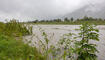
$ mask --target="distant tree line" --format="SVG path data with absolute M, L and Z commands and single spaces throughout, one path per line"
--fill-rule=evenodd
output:
M 82 21 L 104 21 L 105 19 L 100 18 L 96 18 L 84 16 L 84 17 L 80 19 L 78 18 L 79 19 L 75 19 L 72 17 L 70 18 L 66 17 L 63 19 L 59 19 L 47 20 L 39 20 L 29 21 L 27 22 L 32 23 L 45 22 L 69 22 Z

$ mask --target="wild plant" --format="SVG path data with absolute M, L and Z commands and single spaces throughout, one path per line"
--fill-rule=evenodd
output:
M 98 35 L 99 30 L 95 28 L 97 27 L 95 25 L 91 25 L 87 23 L 84 24 L 83 23 L 81 27 L 80 25 L 80 29 L 78 29 L 80 32 L 78 37 L 76 38 L 80 38 L 80 40 L 76 42 L 76 48 L 77 46 L 76 50 L 78 55 L 77 60 L 97 60 L 97 55 L 95 54 L 99 51 L 96 49 L 97 45 L 93 43 L 91 43 L 91 40 L 95 41 L 99 41 L 99 33 Z
M 18 22 L 14 20 L 13 20 L 9 22 L 8 22 L 5 24 L 4 25 L 0 23 L 0 60 L 46 60 L 46 58 L 39 52 L 35 46 L 29 46 L 29 44 L 28 43 L 24 43 L 20 37 L 24 37 L 23 36 L 28 34 L 29 35 L 31 31 L 32 34 L 32 28 L 31 26 L 29 30 L 28 27 L 22 23 Z M 17 35 L 19 37 L 20 38 L 16 40 Z M 1 26 L 2 25 L 4 26 Z
M 46 59 L 49 60 L 49 53 L 50 55 L 49 49 L 50 51 L 49 45 L 49 41 L 50 41 L 46 32 L 39 26 L 38 25 L 39 29 L 40 33 L 41 33 L 41 37 L 43 37 L 43 41 L 40 37 L 39 39 L 39 35 L 38 37 L 35 33 L 34 38 L 35 36 L 38 40 L 38 41 L 34 43 L 37 44 L 38 47 L 36 48 L 40 51 L 38 52 L 41 52 Z
M 46 60 L 44 56 L 43 58 L 43 55 L 39 52 L 38 52 L 36 47 L 32 47 L 27 44 L 26 45 L 23 41 L 19 40 L 15 40 L 15 39 L 8 36 L 2 35 L 4 34 L 1 35 L 0 33 L 0 60 Z
M 61 53 L 57 55 L 61 56 L 60 57 L 60 59 L 66 60 L 70 59 L 68 60 L 74 60 L 75 56 L 74 57 L 75 53 L 74 55 L 75 49 L 75 44 L 74 46 L 75 39 L 72 37 L 76 34 L 72 33 L 67 33 L 69 34 L 64 34 L 62 38 L 58 41 L 58 46 L 59 50 L 57 50 Z
M 5 29 L 4 30 L 6 35 L 18 36 L 22 36 L 32 34 L 32 26 L 28 26 L 15 20 L 16 19 L 14 19 L 10 21 L 5 24 Z

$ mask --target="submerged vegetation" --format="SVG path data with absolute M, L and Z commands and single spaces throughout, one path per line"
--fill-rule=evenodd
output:
M 42 42 L 38 45 L 42 44 L 41 45 L 39 48 L 41 52 L 42 50 L 42 54 L 46 56 L 47 60 L 97 60 L 97 56 L 96 53 L 98 53 L 98 50 L 96 49 L 97 45 L 89 41 L 91 41 L 91 40 L 95 41 L 99 41 L 99 36 L 98 31 L 99 33 L 98 29 L 94 28 L 97 26 L 93 25 L 86 23 L 85 23 L 81 25 L 80 28 L 81 29 L 77 29 L 75 30 L 79 30 L 80 33 L 76 34 L 72 33 L 64 34 L 58 42 L 58 44 L 56 45 L 51 45 L 48 43 L 52 40 L 50 38 L 49 40 L 47 33 L 42 30 L 41 28 L 39 29 L 42 33 L 42 34 L 44 41 L 43 41 L 39 39 L 39 42 L 37 43 Z
M 19 22 L 15 20 L 12 20 L 6 23 L 4 23 L 0 22 L 0 60 L 97 60 L 97 55 L 95 54 L 99 51 L 96 48 L 97 45 L 90 42 L 92 40 L 99 41 L 99 36 L 98 31 L 99 33 L 98 29 L 95 28 L 95 25 L 93 25 L 86 23 L 81 25 L 80 28 L 81 29 L 77 29 L 75 30 L 79 30 L 80 33 L 76 34 L 72 33 L 64 34 L 58 42 L 57 45 L 51 45 L 49 44 L 50 40 L 46 32 L 40 28 L 39 30 L 41 31 L 44 41 L 43 41 L 39 39 L 39 41 L 37 46 L 30 46 L 29 43 L 31 42 L 24 43 L 23 38 L 23 36 L 30 35 L 32 35 L 32 26 L 27 25 Z M 69 19 L 65 18 L 66 21 L 69 21 L 67 20 Z M 73 21 L 73 18 L 71 18 L 71 21 Z M 37 48 L 38 44 L 40 46 Z M 39 43 L 40 41 L 40 45 Z

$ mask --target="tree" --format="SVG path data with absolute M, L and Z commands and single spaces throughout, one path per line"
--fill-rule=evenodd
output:
M 71 20 L 72 21 L 75 19 L 72 17 Z
M 36 20 L 34 21 L 32 22 L 35 23 L 36 23 L 40 21 Z
M 86 21 L 88 21 L 90 19 L 86 16 L 85 15 L 83 19 Z
M 79 17 L 77 20 L 78 21 L 80 21 Z
M 56 19 L 56 22 L 61 22 L 61 19 Z
M 69 20 L 66 16 L 66 18 L 64 18 L 64 22 L 69 22 Z
M 104 20 L 100 18 L 97 20 L 101 21 Z
M 94 25 L 90 25 L 87 23 L 83 24 L 81 27 L 80 25 L 80 29 L 77 30 L 80 30 L 79 37 L 81 40 L 76 42 L 77 49 L 76 49 L 78 56 L 77 60 L 97 60 L 97 55 L 95 53 L 99 51 L 96 49 L 96 46 L 98 45 L 90 43 L 90 39 L 91 40 L 99 41 L 99 33 L 98 35 L 99 30 L 94 28 L 95 26 Z
M 75 60 L 75 52 L 74 54 L 75 50 L 75 46 L 74 48 L 75 44 L 74 43 L 75 41 L 73 37 L 74 36 L 76 35 L 73 33 L 67 33 L 69 34 L 64 34 L 60 40 L 58 42 L 59 47 L 59 51 L 63 53 L 58 54 L 61 55 L 61 59 L 65 60 L 69 60 L 67 59 L 71 60 Z
M 91 17 L 87 18 L 90 20 L 88 21 L 92 21 L 95 20 Z

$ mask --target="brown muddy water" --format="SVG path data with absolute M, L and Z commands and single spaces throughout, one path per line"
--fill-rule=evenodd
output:
M 79 32 L 74 30 L 80 27 L 78 26 L 80 25 L 33 25 L 33 35 L 31 36 L 26 36 L 25 39 L 27 39 L 27 40 L 32 42 L 31 45 L 33 45 L 37 46 L 37 44 L 38 40 L 42 40 L 43 42 L 43 38 L 40 29 L 39 31 L 40 27 L 43 31 L 44 29 L 44 32 L 46 32 L 50 41 L 49 42 L 49 47 L 51 45 L 55 45 L 55 47 L 57 43 L 64 33 L 65 34 L 69 33 L 73 33 L 77 34 Z M 99 51 L 99 53 L 97 53 L 98 57 L 98 60 L 105 60 L 105 25 L 100 25 L 96 27 L 99 29 L 99 37 L 100 41 L 98 42 L 92 42 L 95 43 L 98 45 L 97 48 Z

